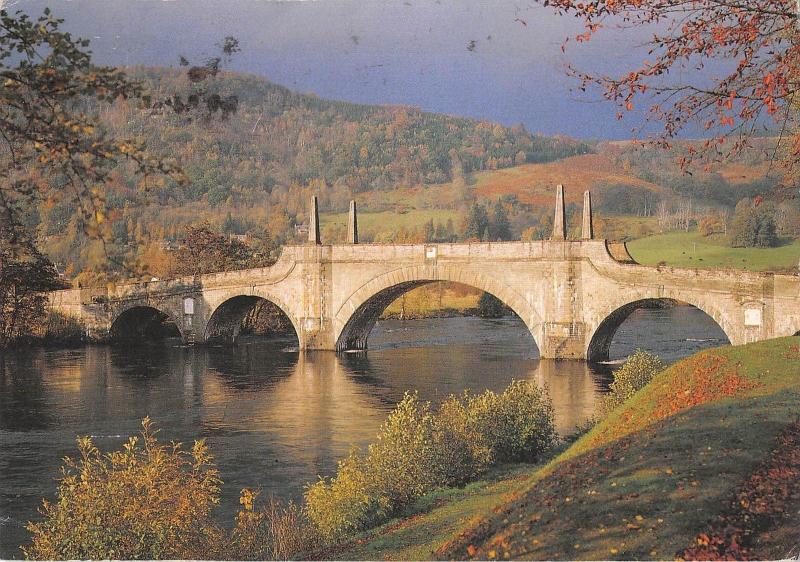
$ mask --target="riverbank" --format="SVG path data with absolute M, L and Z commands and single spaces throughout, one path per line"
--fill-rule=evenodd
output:
M 381 319 L 415 319 L 478 316 L 478 303 L 483 292 L 468 286 L 441 282 L 436 282 L 417 288 L 402 295 L 389 305 L 381 315 Z
M 33 332 L 20 335 L 11 340 L 5 348 L 9 350 L 27 347 L 66 348 L 81 346 L 88 342 L 85 333 L 85 328 L 81 322 L 74 318 L 52 311 L 47 313 L 46 318 Z M 0 346 L 0 351 L 4 350 Z
M 720 554 L 772 559 L 797 555 L 800 502 L 800 439 L 796 425 L 800 408 L 800 338 L 794 337 L 701 352 L 677 363 L 658 375 L 653 382 L 545 466 L 509 468 L 510 472 L 460 489 L 440 491 L 417 502 L 406 518 L 393 520 L 327 556 L 343 559 L 528 559 L 663 559 L 695 554 L 707 558 L 712 554 L 699 549 L 717 548 Z M 749 505 L 760 506 L 758 512 L 747 512 Z

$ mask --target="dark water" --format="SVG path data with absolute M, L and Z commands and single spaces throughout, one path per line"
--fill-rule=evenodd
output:
M 140 347 L 90 346 L 78 349 L 13 351 L 0 356 L 0 558 L 21 557 L 18 546 L 28 540 L 23 524 L 34 517 L 42 497 L 52 498 L 62 456 L 75 453 L 75 435 L 91 435 L 100 449 L 118 448 L 126 437 L 137 432 L 141 418 L 149 415 L 162 430 L 162 438 L 190 443 L 194 438 L 207 438 L 224 480 L 221 517 L 229 521 L 237 508 L 238 490 L 245 486 L 259 486 L 276 496 L 299 498 L 304 483 L 331 472 L 352 445 L 369 443 L 385 417 L 406 390 L 417 390 L 422 398 L 432 400 L 467 389 L 501 389 L 513 379 L 532 379 L 548 386 L 556 409 L 558 428 L 564 433 L 590 416 L 609 380 L 608 367 L 590 366 L 584 362 L 540 360 L 532 339 L 518 319 L 455 318 L 380 322 L 371 336 L 369 353 L 335 355 L 329 352 L 297 353 L 284 342 L 246 341 L 234 348 L 187 348 L 169 344 Z M 726 341 L 714 322 L 698 310 L 682 306 L 669 310 L 638 310 L 619 330 L 611 350 L 612 358 L 623 358 L 637 347 L 646 347 L 669 361 Z

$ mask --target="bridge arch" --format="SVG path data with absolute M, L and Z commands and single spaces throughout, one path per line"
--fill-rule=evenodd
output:
M 589 333 L 586 357 L 589 362 L 607 361 L 609 357 L 609 352 L 612 341 L 619 328 L 632 313 L 638 309 L 645 308 L 659 308 L 681 304 L 687 304 L 699 310 L 714 321 L 730 342 L 732 341 L 726 318 L 716 306 L 695 299 L 691 301 L 669 297 L 645 297 L 627 301 L 622 304 L 617 303 L 616 308 L 609 308 L 600 315 L 600 321 Z
M 300 333 L 297 323 L 281 300 L 273 297 L 256 294 L 238 294 L 229 297 L 218 304 L 213 310 L 206 323 L 204 341 L 212 341 L 216 339 L 223 339 L 234 340 L 239 334 L 243 324 L 254 314 L 261 315 L 267 319 L 274 329 L 281 330 L 290 328 L 299 343 Z
M 111 341 L 141 341 L 157 339 L 162 339 L 166 337 L 183 337 L 183 332 L 180 323 L 172 312 L 163 309 L 149 304 L 133 304 L 118 311 L 114 316 L 109 329 L 109 337 Z
M 470 286 L 491 294 L 500 300 L 523 320 L 538 348 L 540 344 L 541 319 L 539 315 L 526 299 L 515 290 L 497 279 L 480 273 L 450 266 L 412 266 L 394 270 L 378 276 L 361 286 L 348 297 L 334 314 L 334 338 L 337 351 L 360 349 L 366 349 L 369 334 L 380 315 L 389 304 L 406 292 L 429 283 L 440 281 L 457 283 Z

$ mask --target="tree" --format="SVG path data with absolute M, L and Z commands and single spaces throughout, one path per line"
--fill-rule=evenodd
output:
M 720 212 L 709 213 L 702 217 L 698 222 L 698 229 L 703 236 L 708 236 L 719 233 L 724 233 L 726 229 L 726 217 L 724 213 Z
M 0 228 L 0 350 L 18 338 L 30 334 L 39 326 L 46 315 L 45 310 L 46 298 L 42 292 L 65 288 L 65 284 L 60 278 L 52 262 L 40 253 L 29 239 L 23 237 L 24 233 L 15 233 L 9 224 L 2 224 Z
M 507 241 L 512 239 L 512 234 L 507 212 L 504 206 L 500 200 L 498 200 L 495 205 L 493 218 L 490 230 L 490 236 L 491 240 Z
M 647 58 L 642 64 L 614 76 L 582 71 L 571 66 L 569 72 L 580 79 L 582 90 L 595 85 L 600 88 L 606 98 L 618 104 L 622 110 L 630 111 L 641 98 L 649 107 L 647 119 L 662 122 L 663 128 L 658 140 L 665 147 L 689 124 L 698 124 L 714 135 L 688 150 L 680 162 L 686 167 L 698 154 L 714 162 L 744 148 L 763 121 L 762 117 L 771 116 L 775 121 L 793 123 L 797 114 L 789 107 L 798 87 L 797 68 L 800 45 L 797 4 L 795 0 L 748 0 L 744 2 L 723 0 L 542 0 L 560 13 L 572 15 L 584 21 L 585 31 L 574 38 L 579 43 L 588 41 L 604 28 L 646 28 L 650 33 Z M 702 70 L 712 61 L 732 61 L 737 64 L 720 65 L 720 76 L 712 77 Z M 795 133 L 791 146 L 789 162 L 794 164 L 800 156 L 800 133 Z M 722 144 L 724 138 L 733 138 L 732 144 Z
M 468 240 L 483 240 L 488 233 L 489 223 L 489 218 L 486 209 L 482 204 L 475 202 L 471 207 L 468 215 L 464 231 L 464 237 Z
M 93 65 L 88 50 L 89 40 L 71 38 L 71 34 L 58 30 L 63 20 L 55 19 L 47 8 L 35 21 L 20 12 L 13 16 L 0 9 L 0 135 L 0 216 L 11 229 L 8 242 L 13 250 L 24 229 L 21 217 L 31 203 L 40 199 L 53 199 L 68 203 L 77 211 L 83 227 L 91 236 L 102 236 L 110 232 L 105 206 L 105 187 L 112 169 L 122 162 L 131 163 L 146 187 L 147 177 L 166 174 L 180 180 L 183 176 L 175 165 L 149 155 L 140 141 L 112 137 L 95 116 L 86 111 L 87 99 L 99 104 L 112 104 L 118 99 L 135 99 L 145 103 L 149 102 L 142 85 L 114 68 Z
M 424 225 L 424 242 L 433 242 L 436 238 L 436 229 L 434 226 L 433 219 L 429 219 L 431 220 Z
M 771 206 L 765 203 L 757 204 L 746 199 L 741 201 L 736 207 L 730 229 L 730 244 L 734 247 L 773 247 L 778 244 L 777 227 Z
M 187 227 L 183 245 L 177 252 L 176 256 L 175 275 L 199 275 L 209 273 L 269 266 L 272 262 L 270 256 L 255 252 L 250 246 L 236 239 L 230 240 L 213 230 L 207 222 L 199 225 Z

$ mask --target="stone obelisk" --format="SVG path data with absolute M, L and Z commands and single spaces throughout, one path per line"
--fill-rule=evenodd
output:
M 556 198 L 556 202 L 554 219 L 552 240 L 566 240 L 566 220 L 564 198 L 564 188 L 562 184 L 557 185 Z

